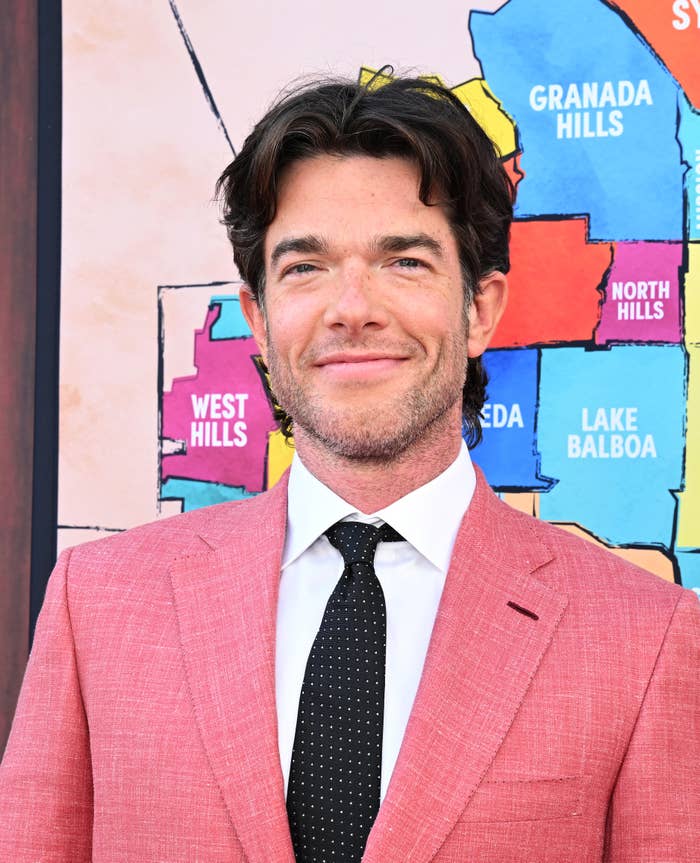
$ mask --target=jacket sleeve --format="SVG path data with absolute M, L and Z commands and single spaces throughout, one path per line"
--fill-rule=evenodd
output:
M 0 770 L 0 860 L 16 863 L 87 863 L 91 858 L 92 812 L 92 779 L 87 722 L 82 699 L 67 594 L 69 551 L 62 554 L 49 581 L 12 728 Z
M 684 590 L 668 626 L 611 799 L 606 828 L 605 863 L 632 861 L 637 863 L 689 863 L 698 860 L 700 845 L 700 604 L 693 593 Z

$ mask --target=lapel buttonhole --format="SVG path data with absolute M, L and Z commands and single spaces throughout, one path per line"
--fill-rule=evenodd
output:
M 536 613 L 525 608 L 511 601 L 507 601 L 507 606 L 528 617 L 536 621 L 540 618 Z

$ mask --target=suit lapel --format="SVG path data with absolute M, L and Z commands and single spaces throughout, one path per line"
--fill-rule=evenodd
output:
M 363 863 L 423 863 L 433 857 L 456 822 L 492 762 L 514 718 L 564 612 L 567 599 L 530 574 L 552 558 L 547 548 L 538 541 L 529 522 L 495 499 L 480 474 L 476 492 L 458 535 L 418 692 L 388 791 L 368 840 Z M 537 615 L 537 620 L 509 606 L 510 602 Z
M 178 561 L 171 570 L 171 576 L 187 677 L 199 729 L 212 768 L 228 808 L 237 835 L 250 863 L 293 863 L 294 857 L 289 833 L 278 747 L 275 696 L 275 632 L 280 563 L 286 527 L 286 480 L 262 498 L 256 498 L 221 521 L 202 538 L 214 548 L 210 552 Z

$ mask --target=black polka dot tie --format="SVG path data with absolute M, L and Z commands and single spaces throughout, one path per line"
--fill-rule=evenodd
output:
M 322 622 L 309 655 L 302 687 L 288 784 L 287 809 L 297 863 L 359 863 L 380 802 L 386 639 L 386 613 L 384 595 L 374 569 L 375 550 L 380 541 L 399 541 L 403 538 L 387 524 L 380 528 L 357 522 L 338 522 L 325 533 L 344 558 L 344 570 L 327 603 Z

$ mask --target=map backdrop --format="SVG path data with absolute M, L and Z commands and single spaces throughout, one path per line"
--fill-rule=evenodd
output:
M 417 4 L 355 0 L 351 7 L 308 0 L 246 4 L 223 0 L 108 0 L 100 5 L 64 0 L 64 136 L 58 548 L 197 506 L 254 495 L 275 483 L 293 454 L 277 430 L 257 351 L 238 306 L 238 279 L 212 197 L 215 179 L 280 89 L 302 76 L 337 73 L 367 81 L 383 65 L 437 79 L 454 90 L 492 138 L 517 186 L 509 307 L 485 363 L 491 378 L 483 442 L 472 454 L 494 488 L 511 504 L 605 546 L 655 573 L 700 591 L 700 63 L 700 0 L 522 0 Z

